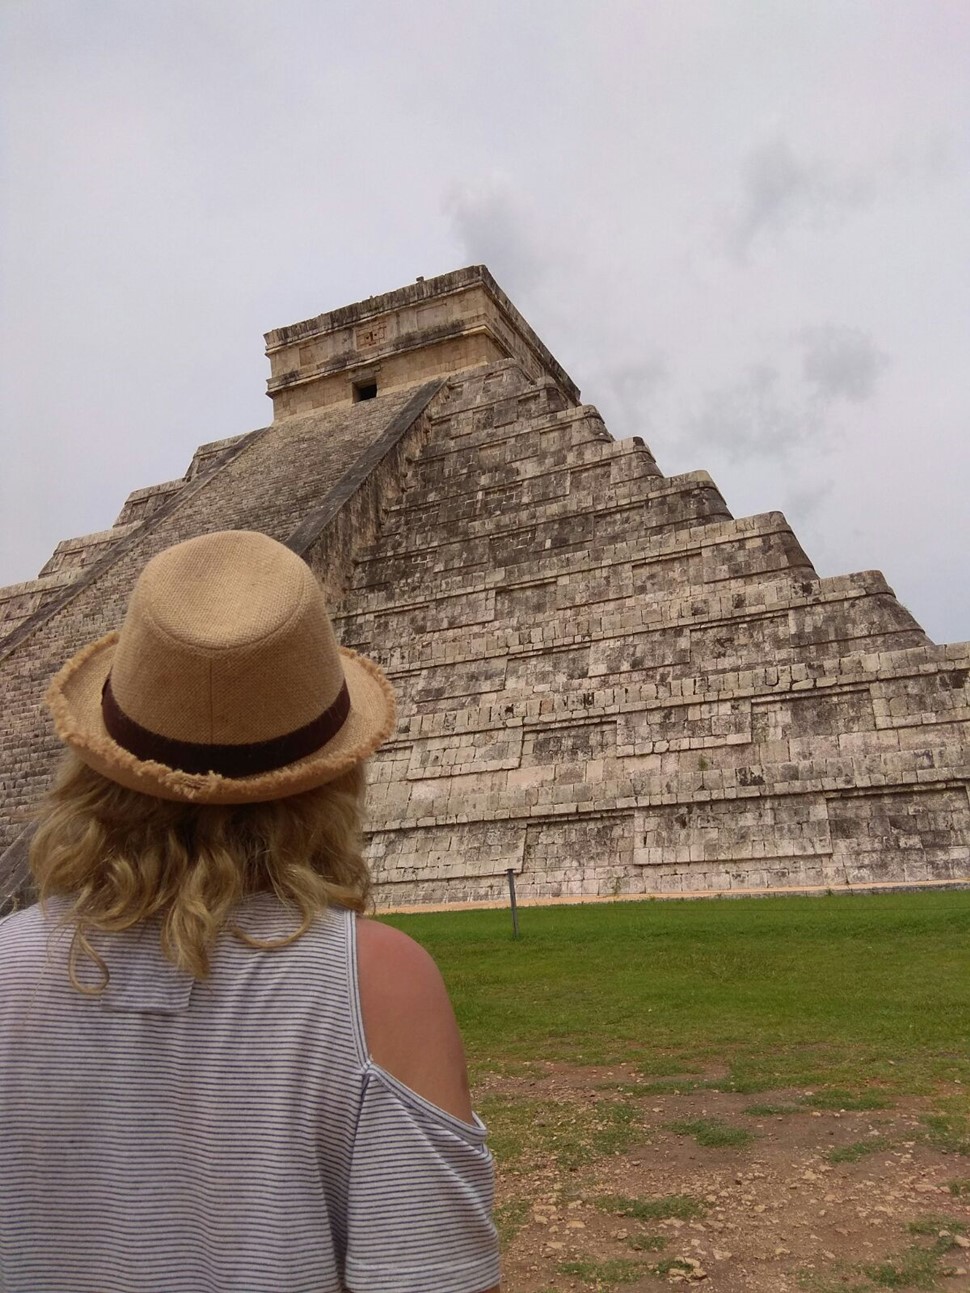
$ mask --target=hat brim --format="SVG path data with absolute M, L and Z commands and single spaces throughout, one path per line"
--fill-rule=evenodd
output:
M 375 663 L 344 647 L 339 650 L 351 702 L 350 712 L 340 731 L 319 750 L 279 769 L 247 777 L 228 777 L 212 772 L 204 774 L 186 773 L 157 762 L 140 760 L 114 740 L 106 730 L 101 711 L 102 689 L 110 670 L 118 635 L 115 631 L 94 642 L 72 657 L 54 677 L 45 696 L 59 736 L 83 761 L 109 779 L 128 788 L 157 798 L 195 803 L 230 804 L 269 801 L 297 794 L 331 781 L 374 752 L 393 731 L 395 722 L 395 699 L 391 684 Z

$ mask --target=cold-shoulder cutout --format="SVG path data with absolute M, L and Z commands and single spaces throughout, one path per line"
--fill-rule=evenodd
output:
M 419 944 L 397 929 L 372 919 L 360 918 L 356 920 L 359 1000 L 367 1049 L 372 1060 L 411 1091 L 465 1123 L 473 1122 L 464 1052 L 454 1013 L 441 975 L 433 959 Z

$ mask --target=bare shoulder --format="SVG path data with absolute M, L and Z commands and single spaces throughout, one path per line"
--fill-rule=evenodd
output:
M 427 986 L 439 984 L 444 991 L 444 985 L 434 960 L 421 945 L 398 929 L 379 920 L 366 917 L 357 917 L 357 936 L 359 968 L 375 983 L 386 980 L 389 987 L 403 974 L 410 986 L 422 981 Z
M 358 971 L 362 1014 L 368 1049 L 375 1062 L 421 1096 L 464 1121 L 471 1121 L 472 1115 L 463 1046 L 445 985 L 434 960 L 420 945 L 399 930 L 372 919 L 360 918 L 357 923 Z

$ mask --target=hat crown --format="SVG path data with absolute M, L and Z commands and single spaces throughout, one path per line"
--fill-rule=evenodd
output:
M 275 739 L 314 721 L 334 700 L 344 684 L 343 669 L 321 591 L 307 565 L 291 550 L 262 534 L 230 531 L 195 538 L 162 552 L 150 561 L 135 585 L 111 669 L 111 690 L 123 713 L 139 725 L 166 738 L 199 744 L 242 745 Z
M 217 653 L 252 645 L 280 630 L 318 589 L 309 569 L 297 555 L 262 534 L 240 532 L 225 532 L 187 541 L 156 555 L 146 566 L 136 586 L 129 612 L 151 617 L 158 632 L 192 649 Z

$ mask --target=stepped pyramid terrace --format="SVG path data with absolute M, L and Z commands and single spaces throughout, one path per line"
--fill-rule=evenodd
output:
M 195 534 L 225 528 L 259 529 L 299 551 L 326 586 L 341 641 L 379 660 L 400 694 L 399 730 L 370 764 L 369 847 L 381 905 L 502 899 L 511 868 L 522 899 L 970 883 L 970 644 L 933 645 L 878 571 L 820 578 L 781 512 L 736 519 L 707 472 L 663 475 L 643 439 L 617 440 L 483 266 L 472 266 L 267 333 L 273 421 L 250 433 L 200 446 L 182 479 L 133 491 L 110 529 L 60 543 L 36 580 L 0 590 L 0 650 L 4 723 L 0 772 L 0 904 L 26 898 L 26 811 L 48 782 L 60 751 L 41 701 L 48 679 L 67 656 L 119 623 L 136 574 L 154 553 Z

